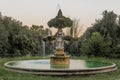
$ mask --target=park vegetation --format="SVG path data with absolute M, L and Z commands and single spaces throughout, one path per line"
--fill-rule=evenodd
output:
M 39 25 L 33 25 L 30 27 L 26 25 L 24 26 L 21 24 L 23 23 L 17 20 L 7 16 L 2 16 L 0 13 L 0 57 L 14 57 L 21 56 L 32 55 L 30 56 L 40 55 L 38 56 L 42 55 L 42 38 L 48 34 L 49 33 L 47 33 L 49 29 L 44 29 L 42 25 L 38 26 Z
M 105 10 L 102 14 L 103 18 L 102 16 L 102 19 L 95 20 L 97 21 L 91 26 L 93 27 L 89 27 L 86 31 L 82 37 L 82 40 L 81 45 L 82 43 L 81 50 L 82 54 L 84 54 L 90 57 L 90 56 L 94 56 L 96 57 L 100 56 L 103 57 L 116 58 L 120 58 L 120 16 L 116 14 L 112 11 L 107 11 Z
M 65 52 L 71 55 L 72 56 L 82 56 L 93 57 L 91 56 L 98 57 L 116 58 L 120 58 L 120 16 L 113 12 L 114 11 L 109 11 L 105 10 L 102 14 L 103 17 L 99 19 L 97 19 L 95 23 L 90 27 L 86 30 L 82 36 L 79 36 L 79 34 L 81 30 L 81 25 L 79 25 L 79 20 L 73 20 L 73 23 L 69 18 L 65 18 L 62 14 L 58 14 L 55 19 L 53 19 L 47 23 L 50 27 L 54 27 L 56 28 L 59 24 L 54 23 L 56 18 L 59 20 L 56 21 L 60 22 L 59 21 L 63 23 L 64 22 L 60 20 L 62 19 L 58 19 L 60 17 L 58 16 L 62 16 L 65 20 L 66 22 L 62 28 L 70 26 L 69 27 L 69 37 L 67 38 L 73 38 L 68 40 L 65 44 Z M 50 29 L 46 28 L 45 30 L 44 26 L 40 25 L 31 25 L 33 26 L 22 25 L 22 22 L 7 16 L 2 16 L 2 14 L 0 14 L 0 57 L 8 57 L 27 56 L 41 56 L 43 55 L 42 44 L 43 39 L 47 36 Z M 52 42 L 48 40 L 46 42 L 45 40 L 46 55 L 49 55 L 55 51 L 53 50 L 55 50 Z

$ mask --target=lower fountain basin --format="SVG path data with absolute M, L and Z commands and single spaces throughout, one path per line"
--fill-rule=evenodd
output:
M 15 61 L 11 61 L 4 64 L 5 68 L 8 70 L 14 71 L 22 73 L 27 73 L 41 75 L 50 75 L 59 76 L 68 75 L 66 76 L 71 75 L 86 75 L 100 73 L 108 72 L 113 71 L 117 69 L 116 64 L 107 62 L 90 61 L 80 60 L 70 60 L 70 63 L 69 68 L 63 67 L 64 65 L 61 67 L 62 66 L 57 66 L 57 64 L 55 68 L 52 68 L 50 64 L 50 60 L 49 59 L 45 59 L 43 60 L 29 60 Z

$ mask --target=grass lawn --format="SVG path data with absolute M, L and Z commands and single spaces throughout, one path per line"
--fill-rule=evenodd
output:
M 14 72 L 12 72 L 5 70 L 3 64 L 8 61 L 14 60 L 18 60 L 31 59 L 39 59 L 39 57 L 33 57 L 35 58 L 31 57 L 33 58 L 29 57 L 24 57 L 20 58 L 0 58 L 0 80 L 120 80 L 120 68 L 119 70 L 120 66 L 120 59 L 112 59 L 98 58 L 89 58 L 91 59 L 85 58 L 78 58 L 81 59 L 91 60 L 100 61 L 104 61 L 113 62 L 117 64 L 118 68 L 118 70 L 113 72 L 106 73 L 93 75 L 85 76 L 76 76 L 64 77 L 46 76 L 41 76 L 26 74 Z

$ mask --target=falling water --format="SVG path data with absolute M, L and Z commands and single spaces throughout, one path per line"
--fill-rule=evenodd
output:
M 49 28 L 48 32 L 48 36 L 51 36 L 51 33 Z
M 45 43 L 42 39 L 42 48 L 43 56 L 46 56 L 45 49 Z

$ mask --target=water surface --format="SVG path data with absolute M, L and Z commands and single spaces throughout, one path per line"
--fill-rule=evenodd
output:
M 62 68 L 59 66 L 56 68 L 52 68 L 50 64 L 50 60 L 49 59 L 45 59 L 43 60 L 30 60 L 16 61 L 12 61 L 5 64 L 10 65 L 8 66 L 16 68 L 31 69 L 43 69 L 47 70 L 51 69 L 67 69 L 62 67 Z M 78 60 L 70 60 L 70 63 L 69 68 L 66 68 L 68 69 L 72 69 L 70 70 L 77 69 L 86 69 L 99 68 L 109 66 L 113 65 L 111 64 L 113 63 L 102 62 L 96 61 L 92 61 Z

